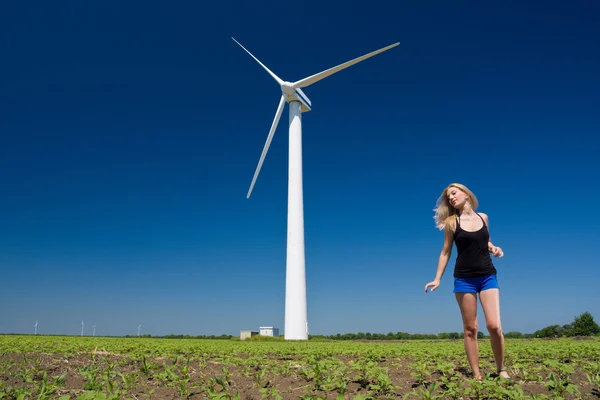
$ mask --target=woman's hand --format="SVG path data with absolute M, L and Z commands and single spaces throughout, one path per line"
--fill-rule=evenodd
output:
M 494 257 L 503 257 L 503 252 L 501 248 L 497 246 L 490 246 L 489 251 L 490 249 L 490 251 Z
M 427 293 L 428 288 L 431 287 L 431 291 L 433 292 L 438 286 L 439 288 L 440 282 L 439 280 L 433 280 L 435 281 L 430 282 L 425 285 L 425 292 Z

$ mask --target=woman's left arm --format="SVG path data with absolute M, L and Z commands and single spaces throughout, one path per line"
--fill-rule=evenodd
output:
M 497 246 L 494 245 L 491 240 L 491 233 L 490 236 L 488 243 L 488 250 L 496 257 L 501 257 L 503 256 L 503 252 L 501 248 Z M 490 232 L 489 225 L 489 218 L 487 214 L 481 213 L 480 214 L 486 223 L 488 230 L 488 232 Z

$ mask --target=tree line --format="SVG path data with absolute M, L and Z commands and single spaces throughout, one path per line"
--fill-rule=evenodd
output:
M 543 328 L 532 333 L 524 333 L 517 331 L 511 331 L 503 333 L 505 338 L 551 338 L 560 337 L 593 336 L 600 335 L 600 327 L 594 320 L 593 316 L 588 312 L 584 312 L 583 314 L 576 316 L 571 324 L 561 325 L 551 325 Z M 463 339 L 465 333 L 461 332 L 442 332 L 435 334 L 430 334 L 398 332 L 381 333 L 359 332 L 357 333 L 350 333 L 327 335 L 309 335 L 309 340 L 424 340 L 447 339 Z M 177 335 L 171 334 L 163 336 L 154 336 L 155 338 L 176 339 L 215 339 L 230 340 L 238 337 L 230 335 Z M 477 335 L 481 339 L 487 336 L 481 331 Z M 139 337 L 153 337 L 146 334 Z M 126 337 L 137 337 L 132 335 Z
M 567 337 L 588 336 L 600 336 L 600 327 L 589 312 L 585 312 L 574 318 L 573 322 L 563 325 L 558 324 L 547 326 L 532 333 L 523 333 L 516 331 L 511 331 L 503 333 L 505 338 L 550 338 Z M 461 332 L 443 332 L 435 334 L 429 334 L 398 332 L 396 333 L 390 332 L 386 334 L 380 333 L 358 332 L 360 333 L 349 333 L 329 335 L 309 335 L 309 339 L 314 340 L 423 340 L 446 339 L 462 339 L 465 335 Z M 161 336 L 154 336 L 147 334 L 138 336 L 132 335 L 119 336 L 130 338 L 136 337 L 141 338 L 188 339 L 215 339 L 226 340 L 239 339 L 239 336 L 228 335 L 224 334 L 220 335 L 192 335 L 172 334 Z M 481 331 L 477 333 L 480 339 L 487 336 Z M 61 334 L 47 334 L 44 336 L 70 336 Z M 14 333 L 4 333 L 1 335 L 22 335 Z
M 575 317 L 572 323 L 564 325 L 551 325 L 543 328 L 532 333 L 523 333 L 516 331 L 504 332 L 504 338 L 545 338 L 587 336 L 595 336 L 600 335 L 600 327 L 594 320 L 593 316 L 587 311 L 582 314 Z M 351 333 L 328 335 L 311 335 L 311 339 L 352 340 L 407 340 L 440 339 L 462 339 L 465 335 L 461 332 L 443 332 L 436 334 L 413 334 L 402 332 L 384 334 L 380 333 L 358 332 L 360 333 Z M 486 337 L 481 330 L 478 334 L 478 338 L 482 338 Z
M 172 334 L 161 336 L 153 336 L 149 334 L 145 334 L 140 336 L 132 335 L 127 335 L 124 337 L 133 338 L 148 338 L 171 339 L 205 339 L 230 340 L 235 337 L 232 335 L 228 335 L 224 334 L 220 335 L 194 335 Z
M 551 325 L 538 330 L 533 334 L 537 337 L 563 337 L 586 336 L 593 336 L 600 335 L 600 326 L 595 322 L 593 316 L 588 312 L 586 312 L 576 317 L 572 323 L 564 325 Z
M 547 338 L 564 337 L 587 336 L 595 336 L 600 335 L 600 327 L 594 320 L 593 316 L 588 312 L 584 312 L 583 314 L 576 316 L 571 324 L 561 325 L 551 325 L 543 328 L 532 333 L 524 333 L 517 331 L 511 331 L 503 333 L 505 338 Z M 309 335 L 309 340 L 424 340 L 447 339 L 463 339 L 465 333 L 461 332 L 442 332 L 435 334 L 430 334 L 398 332 L 396 333 L 390 332 L 386 334 L 382 333 L 359 332 L 357 333 L 350 333 L 327 335 Z M 186 335 L 172 335 L 161 336 L 157 338 L 176 339 L 218 339 L 229 340 L 238 337 L 230 335 L 204 335 L 200 336 Z M 481 339 L 487 336 L 481 331 L 477 335 Z M 143 335 L 143 337 L 152 337 L 149 335 Z

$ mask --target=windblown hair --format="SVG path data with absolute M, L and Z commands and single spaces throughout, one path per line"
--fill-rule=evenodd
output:
M 444 189 L 441 195 L 438 199 L 436 205 L 434 218 L 436 226 L 439 230 L 452 229 L 458 213 L 458 210 L 451 205 L 448 198 L 448 191 L 453 187 L 458 189 L 465 193 L 469 196 L 468 200 L 473 210 L 476 210 L 478 206 L 478 201 L 475 195 L 466 186 L 459 183 L 453 183 Z

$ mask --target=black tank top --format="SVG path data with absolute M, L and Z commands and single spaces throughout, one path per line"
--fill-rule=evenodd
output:
M 463 230 L 460 226 L 460 220 L 457 214 L 456 229 L 454 233 L 454 241 L 456 245 L 458 254 L 455 265 L 454 273 L 454 277 L 461 278 L 477 277 L 492 274 L 496 274 L 497 272 L 492 262 L 488 247 L 489 237 L 489 232 L 484 220 L 477 212 L 476 214 L 483 220 L 483 227 L 477 231 L 473 232 Z

